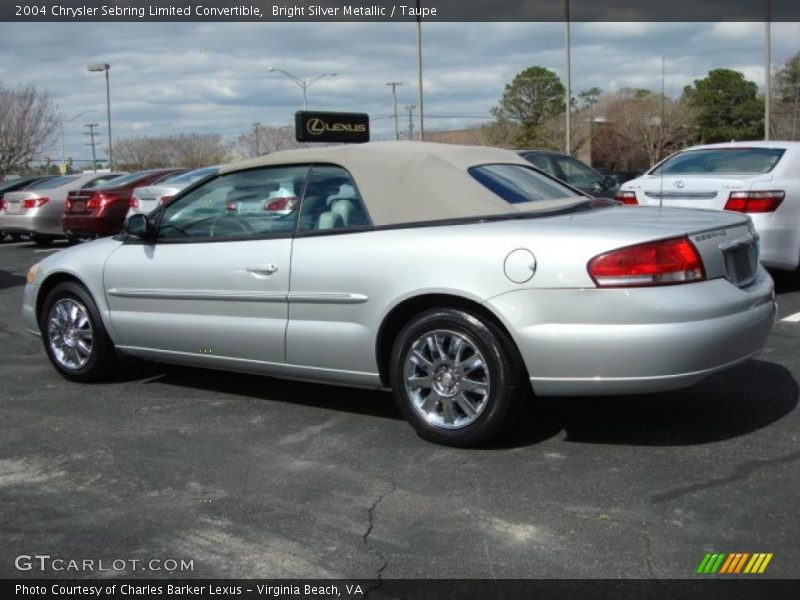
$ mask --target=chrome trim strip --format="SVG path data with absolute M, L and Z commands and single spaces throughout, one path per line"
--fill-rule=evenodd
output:
M 368 302 L 368 297 L 362 294 L 348 293 L 320 292 L 250 292 L 215 290 L 175 290 L 153 289 L 112 288 L 106 291 L 110 296 L 132 298 L 194 300 L 249 301 L 310 303 L 323 304 L 356 304 Z
M 649 191 L 644 192 L 647 197 L 658 199 L 661 198 L 679 198 L 702 199 L 713 199 L 717 197 L 717 192 L 675 192 L 665 191 L 663 192 Z
M 284 292 L 249 292 L 214 290 L 173 290 L 151 289 L 112 288 L 106 291 L 110 296 L 133 298 L 162 299 L 193 300 L 250 301 L 277 302 L 285 302 L 288 295 Z
M 298 303 L 342 304 L 353 304 L 366 303 L 368 299 L 367 295 L 352 293 L 304 292 L 290 292 L 288 295 L 288 301 Z

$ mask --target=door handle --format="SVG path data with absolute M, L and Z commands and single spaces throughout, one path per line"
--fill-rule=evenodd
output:
M 278 270 L 278 266 L 273 263 L 265 265 L 255 265 L 247 267 L 247 271 L 256 275 L 270 275 L 274 273 Z

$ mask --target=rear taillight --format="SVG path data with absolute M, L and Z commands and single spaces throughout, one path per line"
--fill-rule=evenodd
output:
M 752 191 L 748 192 L 738 191 L 736 192 L 731 192 L 728 200 L 724 208 L 726 210 L 744 213 L 766 213 L 775 211 L 784 199 L 785 195 L 784 191 Z
M 686 237 L 677 238 L 627 247 L 597 256 L 588 263 L 588 273 L 599 287 L 619 287 L 664 285 L 686 283 L 706 279 L 701 260 L 695 248 Z
M 21 205 L 23 209 L 29 209 L 38 208 L 49 202 L 49 198 L 45 197 L 39 197 L 41 198 L 24 199 Z
M 5 210 L 8 208 L 8 204 L 1 196 L 0 198 L 0 211 Z
M 283 197 L 274 199 L 265 203 L 264 210 L 269 211 L 289 210 L 294 206 L 297 201 L 297 197 L 291 196 L 293 197 Z
M 91 210 L 102 209 L 111 199 L 104 194 L 100 193 L 95 195 L 91 197 L 86 206 L 87 209 Z
M 623 204 L 628 205 L 639 205 L 634 191 L 618 191 L 614 199 Z
M 138 209 L 139 207 L 139 202 L 138 198 L 134 195 L 132 195 L 129 201 L 129 207 Z

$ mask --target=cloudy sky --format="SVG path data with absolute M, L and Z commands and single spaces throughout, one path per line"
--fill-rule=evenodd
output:
M 416 26 L 408 23 L 0 23 L 0 82 L 7 87 L 33 82 L 55 99 L 65 120 L 91 109 L 65 127 L 66 154 L 85 159 L 90 153 L 82 133 L 84 123 L 97 122 L 105 136 L 105 90 L 102 74 L 86 72 L 87 63 L 110 62 L 114 138 L 172 133 L 215 132 L 232 141 L 258 121 L 266 125 L 290 124 L 303 99 L 301 89 L 279 74 L 267 72 L 269 67 L 281 68 L 308 79 L 324 72 L 338 72 L 339 76 L 320 80 L 308 90 L 309 109 L 366 111 L 372 118 L 373 139 L 386 139 L 393 135 L 391 93 L 385 82 L 396 80 L 404 82 L 398 89 L 400 107 L 416 102 Z M 682 87 L 716 67 L 736 68 L 761 85 L 764 77 L 764 25 L 759 23 L 577 23 L 572 26 L 573 92 L 596 86 L 608 93 L 625 86 L 661 89 L 661 56 L 667 57 L 666 93 L 679 94 Z M 558 23 L 428 23 L 423 25 L 426 129 L 451 129 L 485 121 L 513 75 L 530 65 L 543 65 L 564 76 L 564 26 Z M 773 28 L 773 64 L 778 66 L 800 48 L 800 23 L 774 23 Z M 60 139 L 50 154 L 60 158 Z

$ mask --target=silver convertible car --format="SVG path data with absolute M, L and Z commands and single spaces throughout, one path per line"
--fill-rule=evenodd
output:
M 595 395 L 652 392 L 691 385 L 712 373 L 749 358 L 762 349 L 776 314 L 772 279 L 758 263 L 758 239 L 747 215 L 714 211 L 605 206 L 545 174 L 511 151 L 410 142 L 380 142 L 349 146 L 282 151 L 227 167 L 187 188 L 151 215 L 132 215 L 123 234 L 58 252 L 30 268 L 22 315 L 27 329 L 43 336 L 45 350 L 56 369 L 68 379 L 87 382 L 102 379 L 117 365 L 117 352 L 145 359 L 333 384 L 392 390 L 398 406 L 422 437 L 449 445 L 476 445 L 499 436 L 526 395 Z M 300 198 L 288 215 L 267 210 L 272 192 L 290 185 Z

